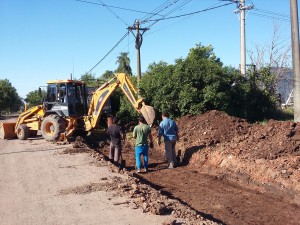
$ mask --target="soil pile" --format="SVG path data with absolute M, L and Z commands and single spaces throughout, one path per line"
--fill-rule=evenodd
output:
M 292 122 L 286 122 L 270 121 L 265 124 L 250 124 L 245 120 L 233 117 L 218 111 L 211 111 L 202 115 L 196 116 L 188 116 L 181 118 L 177 121 L 180 139 L 177 143 L 176 148 L 181 162 L 180 166 L 173 169 L 168 169 L 168 164 L 165 157 L 163 145 L 158 146 L 155 141 L 153 149 L 149 149 L 149 173 L 136 173 L 133 142 L 130 133 L 127 133 L 127 139 L 123 146 L 122 154 L 126 162 L 126 168 L 134 177 L 138 177 L 140 181 L 153 187 L 161 193 L 187 206 L 202 217 L 221 224 L 264 224 L 268 225 L 279 224 L 287 224 L 292 225 L 299 224 L 300 216 L 300 192 L 299 185 L 300 177 L 299 160 L 300 156 L 299 152 L 298 133 L 299 125 Z M 101 142 L 99 151 L 104 155 L 108 155 L 109 148 L 107 144 Z M 152 127 L 152 137 L 157 138 L 157 127 Z
M 264 124 L 255 123 L 251 124 L 244 120 L 239 118 L 233 117 L 218 111 L 210 111 L 199 116 L 187 116 L 182 118 L 177 121 L 180 132 L 180 140 L 177 147 L 181 152 L 181 157 L 184 164 L 204 172 L 233 180 L 237 182 L 244 183 L 276 193 L 279 190 L 289 201 L 300 204 L 300 135 L 300 124 L 292 122 L 282 122 L 271 120 Z

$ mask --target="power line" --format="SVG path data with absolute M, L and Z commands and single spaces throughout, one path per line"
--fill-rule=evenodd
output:
M 218 8 L 233 4 L 232 2 L 230 3 L 229 3 L 218 6 L 207 8 L 203 10 L 193 12 L 189 13 L 176 16 L 168 17 L 159 19 L 147 20 L 150 21 L 160 21 L 170 19 L 178 18 L 186 16 L 188 16 L 204 12 L 212 10 Z
M 82 0 L 73 0 L 76 1 L 88 4 L 96 5 L 105 7 L 118 9 L 128 11 L 141 13 L 146 14 L 154 14 L 152 13 L 151 13 L 143 11 L 132 9 L 130 9 L 122 7 L 114 6 L 101 3 L 93 2 Z M 156 13 L 155 15 L 157 15 Z
M 112 10 L 106 5 L 105 5 L 103 1 L 99 0 L 98 0 L 107 10 L 115 16 L 116 16 L 116 18 L 123 22 L 127 27 L 129 25 L 120 17 Z
M 150 16 L 146 18 L 143 18 L 141 19 L 141 23 L 143 23 L 149 20 L 153 17 L 160 14 L 157 14 L 165 10 L 174 4 L 175 4 L 180 0 L 177 0 L 173 2 L 169 0 L 166 1 L 166 2 L 155 8 L 152 12 L 153 14 Z
M 206 9 L 190 13 L 180 15 L 171 17 L 167 17 L 159 19 L 153 20 L 149 20 L 147 21 L 152 21 L 157 22 L 163 20 L 177 18 L 186 16 L 190 16 L 199 13 L 211 10 L 225 6 L 232 4 L 233 4 L 232 2 L 230 3 L 225 4 L 218 6 L 210 7 Z M 89 73 L 96 67 L 112 52 L 123 40 L 129 33 L 130 32 L 126 32 L 124 36 L 118 41 L 116 45 L 114 45 L 112 49 L 98 62 L 95 66 L 90 69 L 88 73 Z M 184 4 L 180 5 L 182 6 L 177 7 L 177 9 L 176 10 L 183 6 Z M 168 8 L 169 7 L 165 6 L 164 9 Z M 188 0 L 185 4 L 186 4 L 190 1 Z M 162 10 L 158 11 L 160 12 L 164 11 Z M 83 1 L 81 0 L 75 0 L 78 1 Z M 174 9 L 174 11 L 168 13 L 171 13 L 175 11 Z M 152 26 L 155 24 L 153 23 L 151 26 Z
M 173 9 L 169 12 L 166 14 L 168 15 L 176 11 L 177 10 L 181 9 L 182 7 L 192 1 L 190 0 L 185 0 L 185 1 Z
M 169 15 L 176 11 L 176 10 L 181 9 L 184 5 L 188 4 L 191 0 L 184 0 L 186 1 L 182 3 L 178 6 L 174 8 L 166 14 L 164 16 L 163 15 L 161 19 L 164 18 L 165 18 Z M 158 20 L 156 21 L 155 21 L 150 25 L 147 27 L 149 28 L 151 27 L 158 22 L 160 21 Z
M 250 12 L 250 14 L 266 18 L 278 20 L 286 22 L 290 22 L 290 17 L 287 15 L 269 11 L 261 9 L 254 9 L 254 12 Z
M 260 12 L 273 15 L 285 18 L 290 18 L 290 16 L 285 14 L 278 13 L 266 10 L 256 8 L 255 10 Z
M 98 62 L 96 65 L 91 68 L 88 72 L 89 73 L 103 61 L 116 47 L 125 39 L 129 32 L 126 32 L 123 36 L 112 48 L 113 49 L 110 49 L 106 55 L 99 61 Z
M 173 23 L 159 29 L 151 32 L 147 34 L 147 36 L 151 34 L 155 33 L 168 28 L 168 27 L 173 26 L 173 25 L 181 22 L 185 20 L 189 19 L 193 16 L 195 15 L 190 15 L 189 17 L 185 17 L 180 20 L 177 21 Z M 214 4 L 211 6 L 209 7 L 213 7 L 221 3 L 217 3 L 215 4 Z M 149 27 L 153 25 L 154 23 L 149 26 Z M 190 1 L 192 0 L 189 0 L 187 3 Z
M 256 13 L 252 12 L 248 12 L 251 14 L 259 16 L 266 18 L 276 19 L 279 20 L 286 21 L 290 21 L 290 16 L 288 15 L 279 13 L 266 10 L 262 9 L 254 8 L 254 11 L 256 11 Z M 229 1 L 233 3 L 236 3 L 239 7 L 240 1 L 241 0 L 218 0 L 221 1 Z M 254 6 L 252 0 L 249 1 L 253 4 L 251 5 Z
M 275 17 L 275 16 L 264 14 L 252 12 L 249 12 L 249 14 L 265 18 L 278 20 L 280 21 L 289 22 L 290 20 L 291 19 L 285 18 Z

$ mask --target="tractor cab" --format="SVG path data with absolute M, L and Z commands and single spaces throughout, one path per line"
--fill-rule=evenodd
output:
M 79 116 L 86 115 L 88 110 L 86 85 L 84 81 L 66 80 L 55 80 L 47 82 L 47 90 L 46 97 L 44 101 L 44 107 L 47 114 L 55 113 L 63 117 L 74 116 Z

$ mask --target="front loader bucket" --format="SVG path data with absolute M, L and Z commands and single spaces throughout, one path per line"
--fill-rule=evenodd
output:
M 14 138 L 16 137 L 15 128 L 16 123 L 14 122 L 1 122 L 0 125 L 0 139 L 9 139 Z
M 140 110 L 140 111 L 147 123 L 147 124 L 152 125 L 155 119 L 155 112 L 153 107 L 147 105 L 143 105 L 141 109 Z

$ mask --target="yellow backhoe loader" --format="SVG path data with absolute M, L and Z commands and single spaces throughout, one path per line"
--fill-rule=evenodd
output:
M 88 97 L 86 84 L 82 81 L 66 80 L 57 80 L 47 82 L 47 91 L 46 97 L 42 105 L 35 106 L 27 110 L 20 114 L 16 122 L 6 122 L 0 124 L 0 138 L 13 138 L 16 136 L 23 141 L 29 137 L 37 135 L 39 129 L 43 137 L 48 141 L 56 141 L 69 138 L 76 131 L 87 132 L 97 127 L 104 107 L 107 101 L 116 88 L 120 87 L 130 102 L 137 111 L 143 115 L 147 123 L 150 125 L 154 122 L 155 114 L 153 107 L 146 105 L 142 98 L 136 98 L 137 90 L 132 83 L 129 78 L 125 73 L 117 73 L 113 78 L 94 91 L 92 98 L 88 102 Z

